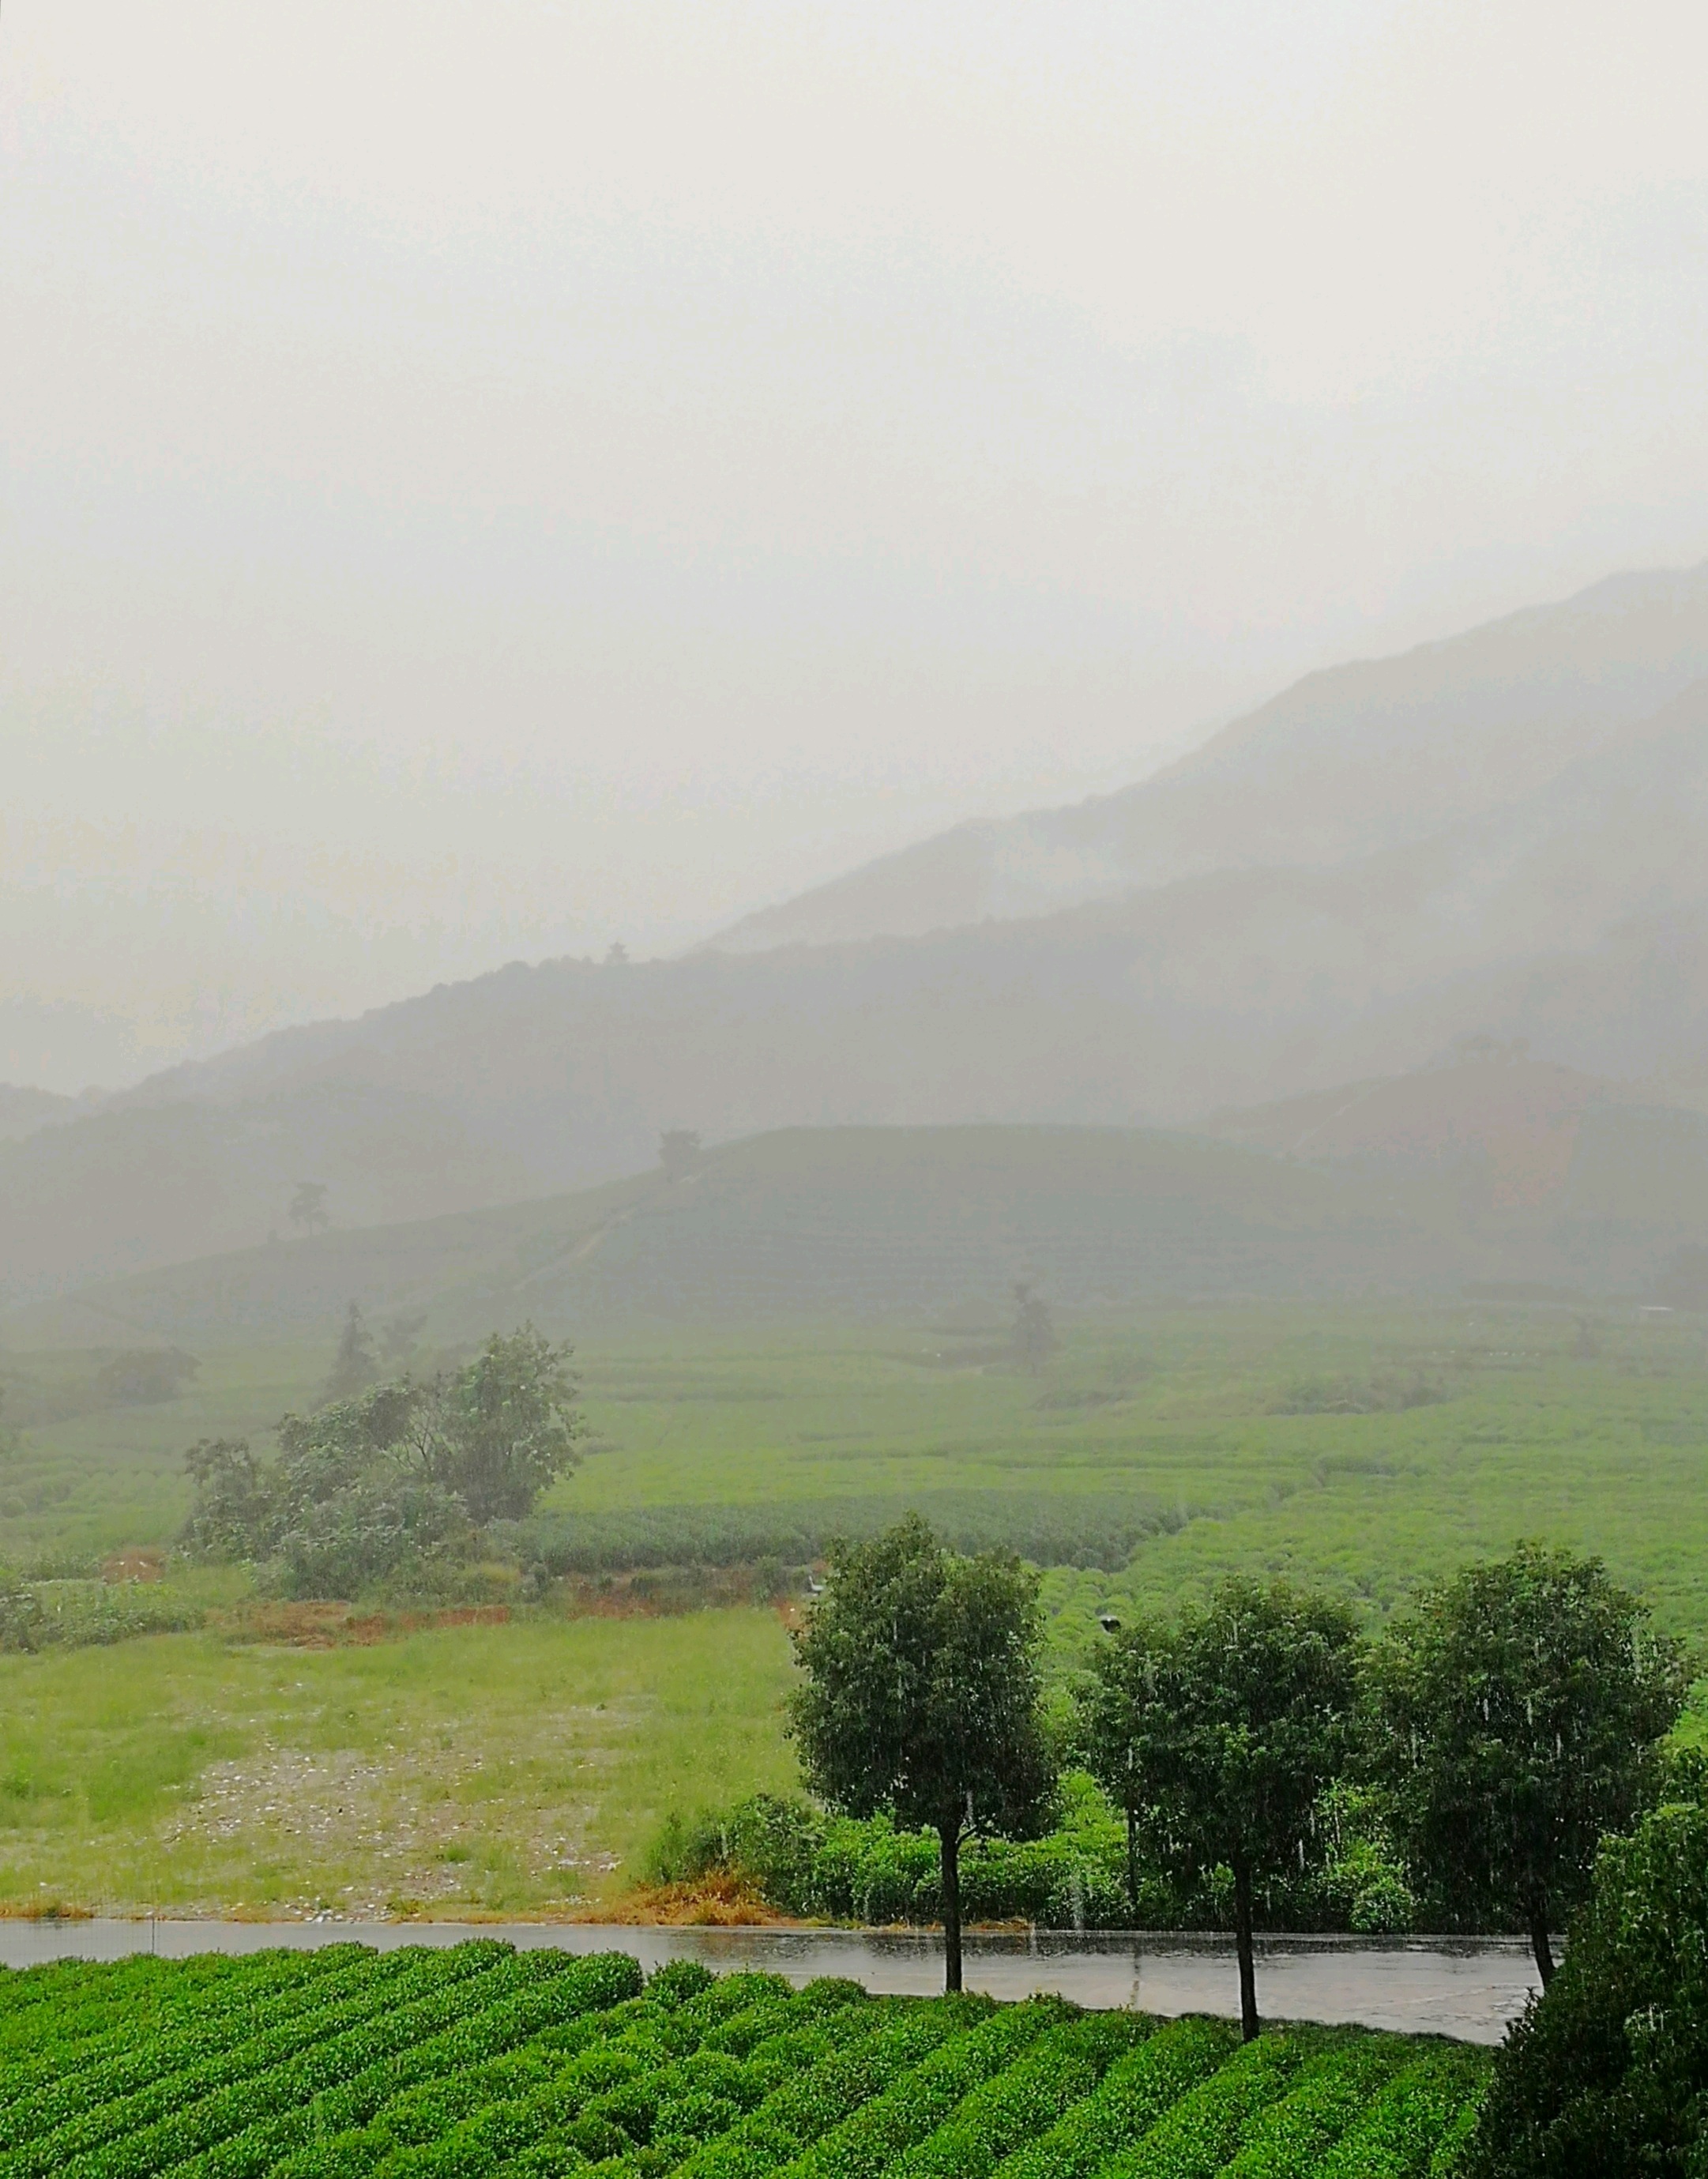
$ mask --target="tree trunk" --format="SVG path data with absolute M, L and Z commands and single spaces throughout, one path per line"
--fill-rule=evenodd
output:
M 1138 1882 L 1135 1811 L 1129 1806 L 1126 1811 L 1127 1841 L 1127 1877 L 1130 1924 L 1134 1928 L 1138 1927 Z
M 1236 1940 L 1240 1988 L 1242 2033 L 1244 2042 L 1255 2040 L 1260 2028 L 1255 1993 L 1251 1874 L 1248 1863 L 1236 1863 L 1233 1869 Z
M 945 1946 L 945 1992 L 957 1994 L 963 1989 L 962 1938 L 958 1874 L 959 1824 L 940 1828 L 942 1901 Z
M 1531 1901 L 1529 1914 L 1530 1932 L 1534 1955 L 1543 1988 L 1547 1989 L 1555 1971 L 1555 1962 L 1551 1949 L 1546 1900 L 1540 1897 Z

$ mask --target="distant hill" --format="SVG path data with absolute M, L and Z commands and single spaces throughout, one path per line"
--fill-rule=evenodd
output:
M 1598 750 L 1708 673 L 1708 563 L 1690 570 L 1619 574 L 1559 603 L 1539 606 L 1392 658 L 1351 663 L 1310 675 L 1151 779 L 1076 805 L 958 827 L 743 919 L 713 942 L 732 952 L 918 934 L 993 918 L 1010 920 L 1216 870 L 1332 864 L 1428 836 L 1530 794 L 1572 763 Z
M 0 1084 L 0 1141 L 21 1139 L 42 1128 L 74 1118 L 84 1107 L 79 1100 L 32 1088 Z
M 1464 1271 L 1455 1249 L 1398 1199 L 1266 1155 L 1202 1139 L 1142 1131 L 974 1127 L 956 1128 L 790 1130 L 709 1151 L 689 1177 L 673 1183 L 656 1172 L 597 1189 L 497 1210 L 283 1243 L 104 1284 L 8 1317 L 5 1337 L 36 1345 L 195 1342 L 325 1335 L 353 1297 L 375 1313 L 427 1310 L 429 1337 L 471 1336 L 526 1316 L 557 1331 L 643 1322 L 915 1314 L 976 1301 L 987 1321 L 1008 1322 L 1014 1282 L 1034 1279 L 1053 1301 L 1079 1305 L 1172 1295 L 1361 1291 L 1371 1283 L 1439 1287 Z
M 1708 1231 L 1708 1117 L 1672 1112 L 1646 1128 L 1611 1106 L 1582 1126 L 1564 1177 L 1548 1205 L 1491 1206 L 1484 1191 L 1401 1179 L 1354 1160 L 1338 1171 L 1211 1139 L 1155 1131 L 1001 1127 L 786 1130 L 707 1152 L 689 1177 L 671 1183 L 657 1170 L 598 1188 L 502 1209 L 277 1243 L 100 1284 L 8 1314 L 0 1328 L 8 1347 L 186 1347 L 332 1337 L 352 1298 L 374 1315 L 425 1315 L 426 1341 L 453 1344 L 529 1318 L 558 1333 L 611 1332 L 647 1325 L 895 1317 L 943 1323 L 946 1364 L 966 1358 L 969 1327 L 999 1342 L 1021 1280 L 1063 1308 L 1102 1309 L 1166 1299 L 1457 1293 L 1467 1282 L 1546 1283 L 1601 1294 L 1658 1292 L 1682 1244 Z
M 1249 723 L 1225 753 L 1249 804 L 1228 864 L 1037 916 L 888 937 L 626 964 L 565 960 L 508 969 L 349 1020 L 301 1028 L 160 1077 L 87 1114 L 0 1145 L 0 1302 L 15 1303 L 283 1234 L 296 1183 L 322 1183 L 332 1222 L 348 1230 L 596 1186 L 645 1169 L 664 1129 L 694 1128 L 718 1143 L 799 1127 L 1004 1125 L 1181 1128 L 1213 1111 L 1317 1095 L 1340 1084 L 1414 1076 L 1479 1037 L 1625 1090 L 1590 1098 L 1668 1106 L 1708 1100 L 1708 678 L 1632 718 L 1623 711 L 1689 662 L 1705 577 L 1638 578 L 1429 654 L 1435 682 L 1491 727 L 1480 743 L 1464 718 L 1369 696 L 1388 669 L 1348 669 L 1370 701 L 1310 711 L 1300 692 Z M 1238 838 L 1257 853 L 1296 785 L 1304 747 L 1345 759 L 1334 808 L 1363 807 L 1382 843 L 1332 861 L 1321 826 L 1308 853 L 1240 864 Z M 1542 1080 L 1495 1162 L 1524 1202 L 1540 1202 L 1586 1127 Z M 1463 812 L 1497 782 L 1513 799 Z M 1559 731 L 1541 724 L 1542 689 L 1551 689 Z M 1484 661 L 1483 711 L 1465 659 Z M 1422 811 L 1436 829 L 1395 839 Z M 1618 1255 L 1633 1276 L 1645 1241 Z
M 1567 1186 L 1584 1119 L 1592 1113 L 1642 1102 L 1636 1090 L 1514 1051 L 1489 1050 L 1475 1040 L 1454 1064 L 1426 1068 L 1405 1076 L 1356 1083 L 1253 1109 L 1217 1111 L 1204 1125 L 1205 1132 L 1230 1141 L 1314 1162 L 1356 1161 L 1420 1173 L 1476 1171 L 1486 1180 L 1488 1208 L 1506 1210 L 1543 1204 Z

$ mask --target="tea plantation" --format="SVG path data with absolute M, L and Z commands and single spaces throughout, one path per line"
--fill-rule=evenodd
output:
M 168 1962 L 141 1956 L 112 1966 L 66 1962 L 0 1975 L 0 2179 L 541 2179 L 568 2172 L 744 2179 L 1433 2179 L 1454 2170 L 1486 2080 L 1489 2055 L 1462 2045 L 1346 2029 L 1276 2028 L 1243 2047 L 1225 2023 L 1079 2012 L 1057 2000 L 872 1998 L 849 1982 L 822 1980 L 798 1990 L 772 1974 L 724 1975 L 679 1962 L 646 1982 L 626 1954 L 582 1957 L 481 1941 L 378 1954 L 356 1945 Z

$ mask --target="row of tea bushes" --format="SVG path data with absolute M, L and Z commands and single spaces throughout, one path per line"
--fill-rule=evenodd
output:
M 1002 2006 L 986 1998 L 870 1998 L 854 1984 L 825 1980 L 797 1990 L 775 1974 L 713 1975 L 683 1961 L 645 1982 L 628 1955 L 575 1956 L 481 1941 L 378 1954 L 354 1945 L 232 1960 L 58 1966 L 0 1976 L 0 2179 L 550 2179 L 585 2171 L 607 2179 L 1446 2179 L 1474 2122 L 1490 2060 L 1464 2046 L 1349 2030 L 1288 2028 L 1242 2046 L 1223 2022 L 1082 2012 L 1053 1997 Z

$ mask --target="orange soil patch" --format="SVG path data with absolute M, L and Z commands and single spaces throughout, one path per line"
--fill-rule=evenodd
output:
M 360 1613 L 343 1601 L 278 1603 L 252 1603 L 210 1616 L 210 1623 L 229 1641 L 316 1649 L 345 1646 L 372 1646 L 420 1631 L 457 1627 L 504 1625 L 512 1616 L 507 1605 L 481 1605 L 419 1611 L 381 1611 Z
M 160 1550 L 145 1547 L 126 1547 L 111 1553 L 102 1565 L 102 1578 L 105 1583 L 116 1584 L 128 1582 L 151 1583 L 163 1580 L 167 1570 L 165 1553 Z

